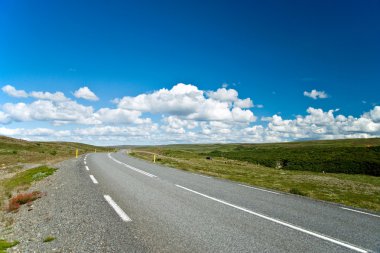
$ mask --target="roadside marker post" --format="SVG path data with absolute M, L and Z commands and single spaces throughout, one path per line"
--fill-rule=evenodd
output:
M 78 149 L 76 149 L 76 158 L 78 158 Z
M 153 161 L 155 164 L 156 160 L 156 154 L 154 154 L 153 157 Z

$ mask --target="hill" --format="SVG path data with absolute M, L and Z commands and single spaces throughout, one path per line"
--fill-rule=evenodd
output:
M 279 168 L 289 170 L 297 170 L 323 172 L 355 174 L 363 174 L 376 176 L 380 176 L 380 138 L 373 138 L 371 139 L 357 139 L 335 140 L 311 141 L 282 143 L 260 144 L 212 144 L 190 145 L 176 145 L 158 146 L 154 148 L 154 151 L 167 156 L 182 157 L 186 157 L 190 155 L 197 156 L 220 157 L 262 165 L 273 168 Z
M 2 136 L 0 136 L 0 166 L 5 167 L 19 164 L 30 163 L 45 163 L 50 161 L 54 161 L 63 160 L 75 156 L 76 149 L 78 149 L 80 155 L 81 154 L 89 152 L 100 151 L 107 151 L 111 148 L 99 147 L 85 144 L 69 142 L 33 142 Z

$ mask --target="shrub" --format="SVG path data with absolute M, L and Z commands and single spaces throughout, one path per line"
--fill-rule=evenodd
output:
M 58 153 L 56 152 L 58 151 L 54 150 L 49 153 L 54 156 Z
M 7 209 L 8 212 L 17 211 L 21 205 L 29 203 L 37 199 L 42 197 L 43 194 L 42 193 L 38 191 L 33 191 L 35 192 L 27 193 L 22 193 L 18 194 L 10 199 L 9 202 Z

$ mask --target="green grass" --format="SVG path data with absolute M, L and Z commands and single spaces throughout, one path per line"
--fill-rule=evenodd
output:
M 3 204 L 4 200 L 11 197 L 14 192 L 25 191 L 30 187 L 33 182 L 41 180 L 46 177 L 54 173 L 57 169 L 45 166 L 39 166 L 41 167 L 34 168 L 17 173 L 12 177 L 0 180 L 0 208 Z
M 9 242 L 5 240 L 0 240 L 0 253 L 6 253 L 6 249 L 16 246 L 18 244 L 20 243 L 18 241 L 10 242 Z
M 270 150 L 271 147 L 276 150 L 279 145 L 283 148 L 296 146 L 298 151 L 302 153 L 301 147 L 317 145 L 322 146 L 337 147 L 362 146 L 377 143 L 380 139 L 370 139 L 368 140 L 328 141 L 304 143 L 264 144 L 225 144 L 189 145 L 176 145 L 134 148 L 131 155 L 150 161 L 153 159 L 153 153 L 159 154 L 156 162 L 169 166 L 184 170 L 235 181 L 247 184 L 310 197 L 316 199 L 334 202 L 356 207 L 368 209 L 376 211 L 380 211 L 380 177 L 361 174 L 327 173 L 312 171 L 289 170 L 284 167 L 280 169 L 264 166 L 255 162 L 230 158 L 229 156 L 211 156 L 212 160 L 205 159 L 214 150 L 219 150 L 225 153 L 231 152 L 235 152 L 236 147 L 243 145 L 250 148 L 258 146 Z M 319 160 L 324 159 L 322 155 Z
M 53 241 L 57 238 L 50 236 L 49 236 L 43 239 L 43 241 L 44 243 Z
M 45 166 L 39 166 L 41 167 L 34 168 L 17 173 L 16 175 L 11 178 L 3 180 L 2 179 L 2 184 L 4 188 L 6 193 L 10 193 L 12 192 L 17 188 L 28 188 L 33 182 L 38 181 L 48 176 L 53 174 L 56 169 L 54 168 L 49 167 Z

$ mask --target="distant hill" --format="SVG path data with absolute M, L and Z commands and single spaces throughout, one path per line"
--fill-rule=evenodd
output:
M 211 144 L 175 145 L 157 146 L 156 151 L 168 156 L 181 157 L 182 154 L 188 156 L 190 152 L 199 156 L 219 157 L 259 164 L 269 167 L 291 170 L 298 170 L 339 173 L 358 174 L 365 174 L 369 175 L 380 176 L 380 138 L 372 138 L 370 139 L 355 139 L 333 140 L 327 140 L 296 142 L 260 144 Z M 155 149 L 151 146 L 150 149 Z
M 22 163 L 42 163 L 53 160 L 61 160 L 67 158 L 74 157 L 76 149 L 78 149 L 80 155 L 81 154 L 89 152 L 94 152 L 96 148 L 96 150 L 100 152 L 103 151 L 109 151 L 111 148 L 99 147 L 85 144 L 70 142 L 34 142 L 17 139 L 12 138 L 4 136 L 0 136 L 0 166 L 5 166 L 13 164 Z

